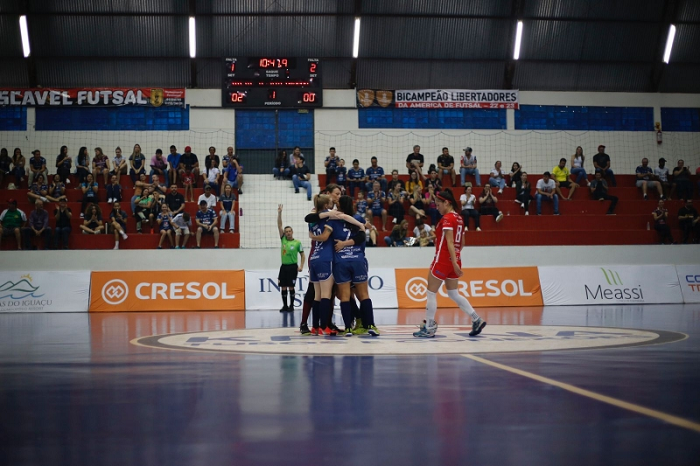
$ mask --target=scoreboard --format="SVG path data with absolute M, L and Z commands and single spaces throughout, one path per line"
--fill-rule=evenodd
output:
M 222 91 L 222 107 L 255 108 L 287 108 L 322 107 L 321 65 L 319 58 L 271 57 L 224 58 L 224 79 Z

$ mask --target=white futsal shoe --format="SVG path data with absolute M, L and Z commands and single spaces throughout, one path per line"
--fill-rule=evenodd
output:
M 413 336 L 419 338 L 434 338 L 438 327 L 437 323 L 433 320 L 429 321 L 423 321 L 418 331 L 413 333 Z

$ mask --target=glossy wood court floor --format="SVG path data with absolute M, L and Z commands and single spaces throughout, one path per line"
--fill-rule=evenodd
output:
M 228 313 L 0 314 L 0 465 L 122 465 L 126 466 L 157 465 L 425 465 L 700 465 L 700 307 L 687 305 L 663 306 L 629 306 L 507 309 L 480 310 L 489 323 L 479 343 L 516 341 L 509 352 L 395 355 L 324 355 L 249 354 L 134 344 L 151 335 L 210 332 L 182 338 L 186 345 L 198 345 L 210 335 L 222 336 L 211 344 L 245 345 L 257 340 L 229 332 L 247 328 L 280 328 L 269 341 L 295 343 L 299 316 L 259 311 Z M 561 327 L 557 334 L 566 342 L 577 335 L 596 344 L 608 331 L 625 338 L 623 328 L 656 332 L 662 336 L 650 344 L 544 351 L 528 344 L 551 344 L 532 326 Z M 400 336 L 402 325 L 419 323 L 423 311 L 378 310 L 378 327 L 393 328 L 377 348 L 393 338 L 397 344 L 415 344 Z M 458 310 L 446 309 L 437 314 L 442 328 L 464 325 L 469 321 Z M 503 332 L 507 324 L 528 330 Z M 358 346 L 377 342 L 356 340 Z M 592 327 L 587 334 L 579 327 Z

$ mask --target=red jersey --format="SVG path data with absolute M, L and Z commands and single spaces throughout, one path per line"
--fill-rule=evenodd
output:
M 464 225 L 461 215 L 453 211 L 443 216 L 439 222 L 435 230 L 436 236 L 436 254 L 433 262 L 447 265 L 451 263 L 450 255 L 445 236 L 446 230 L 452 230 L 454 247 L 457 261 L 461 264 L 461 258 L 460 254 L 462 245 L 462 236 Z

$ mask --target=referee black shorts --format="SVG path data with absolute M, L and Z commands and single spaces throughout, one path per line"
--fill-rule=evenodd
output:
M 295 287 L 298 271 L 298 264 L 283 264 L 280 268 L 279 274 L 278 276 L 279 286 L 284 287 Z

